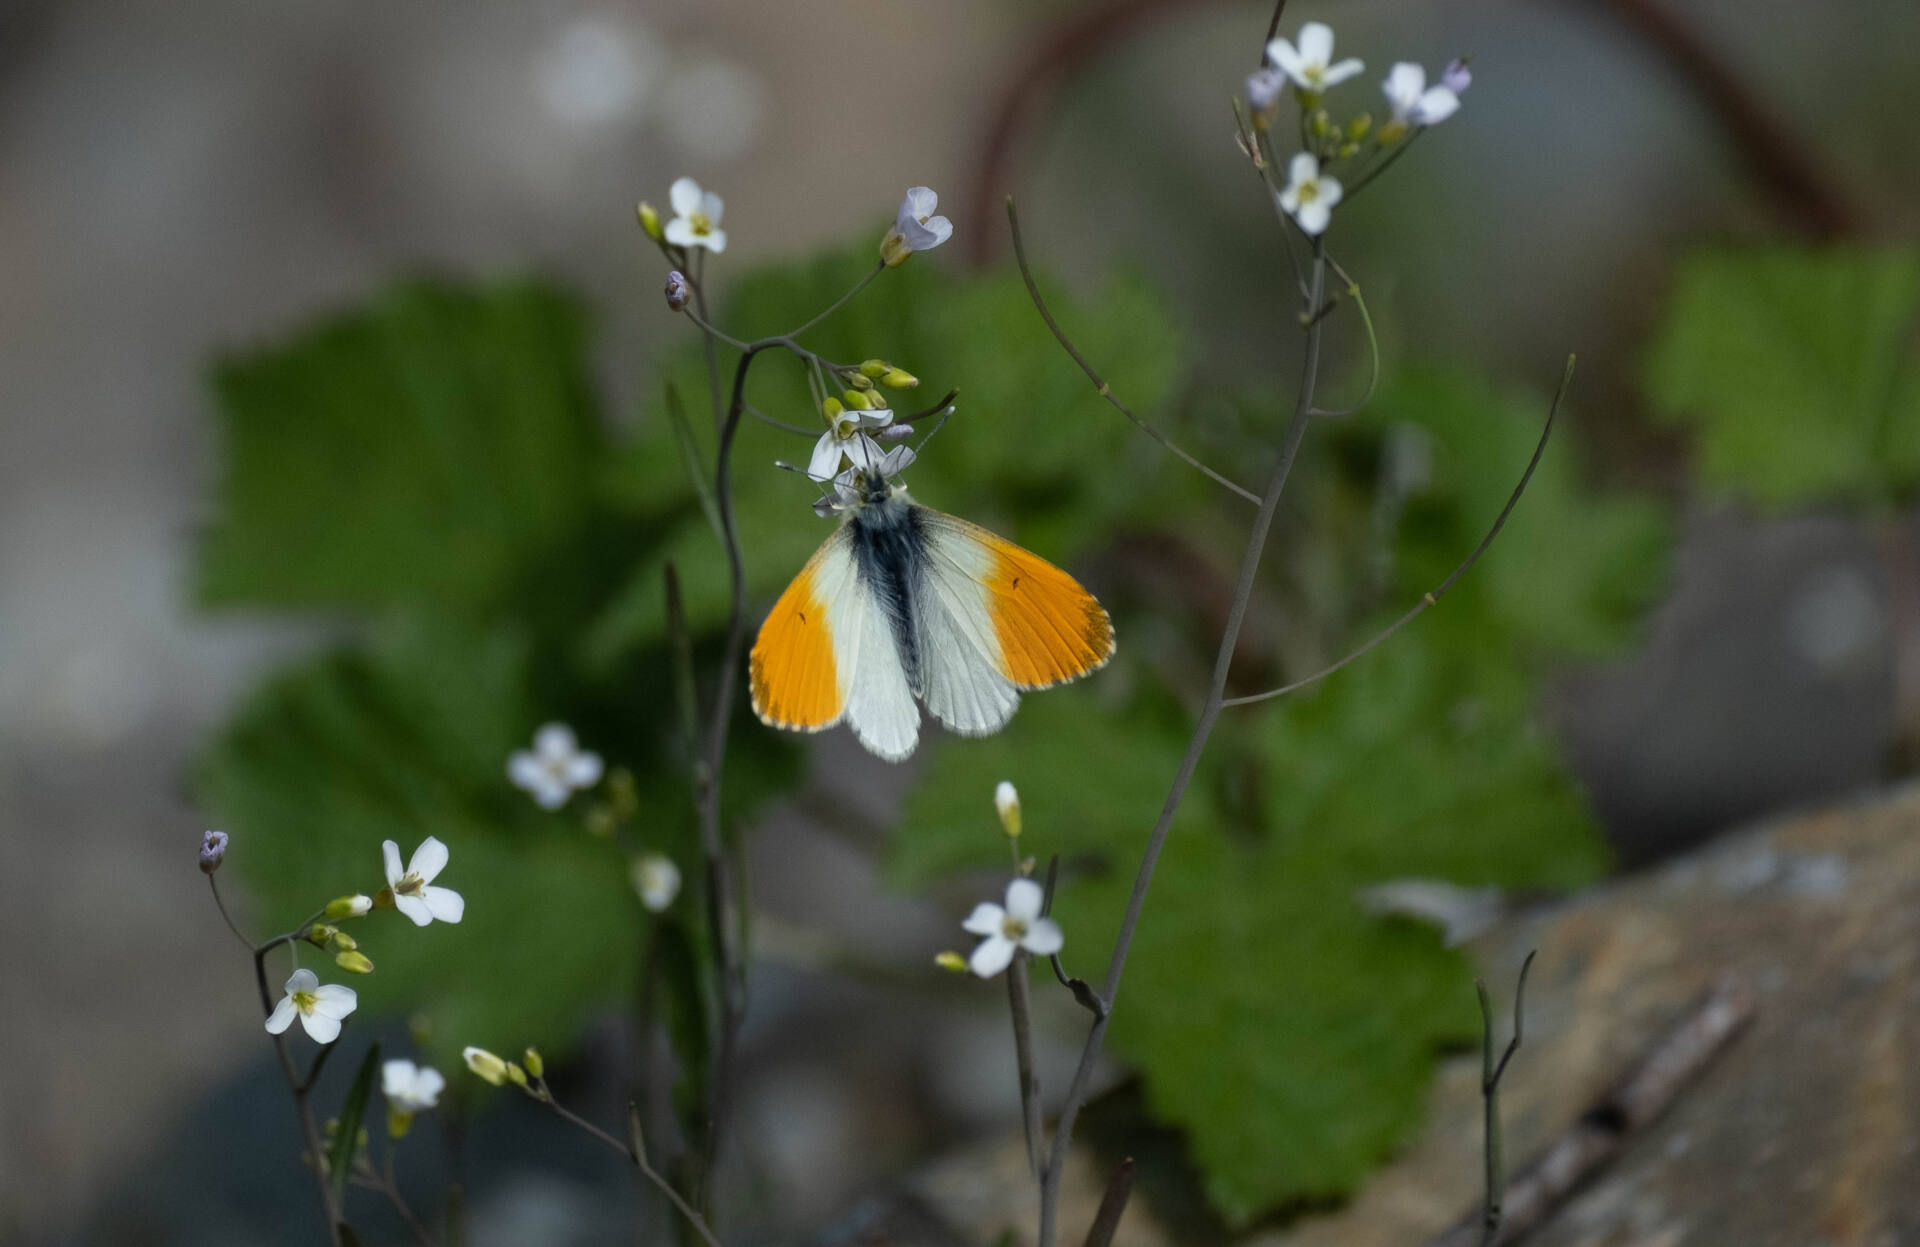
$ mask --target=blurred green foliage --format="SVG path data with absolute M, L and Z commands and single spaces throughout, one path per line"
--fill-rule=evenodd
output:
M 1700 478 L 1710 487 L 1774 509 L 1830 503 L 1886 505 L 1910 495 L 1920 476 L 1920 253 L 1912 248 L 1804 250 L 1776 247 L 1697 252 L 1681 263 L 1648 366 L 1648 392 L 1661 418 L 1697 432 Z
M 534 282 L 402 285 L 358 311 L 221 366 L 216 380 L 227 460 L 201 570 L 210 604 L 313 611 L 344 627 L 327 651 L 272 676 L 237 712 L 200 761 L 201 794 L 235 834 L 233 857 L 272 923 L 288 925 L 335 893 L 378 889 L 378 841 L 439 835 L 453 850 L 445 882 L 468 896 L 467 922 L 415 931 L 376 913 L 362 941 L 380 970 L 363 984 L 369 1010 L 427 1011 L 445 1045 L 557 1045 L 596 1010 L 631 998 L 650 939 L 617 850 L 580 832 L 577 811 L 546 815 L 505 782 L 504 758 L 557 718 L 640 783 L 644 835 L 695 876 L 694 828 L 668 666 L 662 572 L 677 566 L 703 680 L 709 682 L 726 609 L 725 565 L 658 400 L 624 437 L 597 410 L 587 378 L 586 319 L 572 299 Z M 1564 442 L 1550 454 L 1500 544 L 1446 601 L 1388 647 L 1299 698 L 1230 714 L 1174 829 L 1115 1020 L 1114 1045 L 1143 1071 L 1152 1111 L 1185 1130 L 1217 1207 L 1239 1223 L 1290 1200 L 1344 1192 L 1417 1120 L 1435 1051 L 1476 1033 L 1469 967 L 1423 926 L 1363 915 L 1355 891 L 1406 874 L 1519 887 L 1573 887 L 1605 866 L 1590 818 L 1534 713 L 1538 679 L 1553 660 L 1618 645 L 1655 580 L 1666 535 L 1656 511 L 1584 490 Z M 1110 570 L 1121 657 L 1095 680 L 1030 699 L 1005 733 L 983 741 L 937 740 L 890 852 L 892 876 L 907 886 L 1005 860 L 988 795 L 1002 777 L 1022 787 L 1031 850 L 1068 856 L 1059 905 L 1074 969 L 1096 979 L 1147 832 L 1190 728 L 1191 671 L 1210 657 L 1213 637 L 1132 569 L 1143 534 L 1176 540 L 1196 575 L 1228 574 L 1243 508 L 1139 436 L 1100 401 L 1039 325 L 1016 274 L 962 275 L 920 260 L 888 274 L 806 340 L 830 359 L 890 358 L 926 380 L 899 408 L 959 386 L 958 413 L 909 475 L 916 498 L 987 524 L 1062 563 Z M 1299 674 L 1332 657 L 1436 583 L 1480 537 L 1528 457 L 1546 404 L 1447 372 L 1408 372 L 1359 417 L 1322 426 L 1296 476 L 1295 507 L 1261 602 L 1282 624 L 1247 659 L 1266 674 Z M 1188 344 L 1145 283 L 1123 275 L 1083 300 L 1048 291 L 1065 324 L 1140 411 L 1166 410 L 1183 396 Z M 753 604 L 763 608 L 830 529 L 808 509 L 816 488 L 770 463 L 806 458 L 802 440 L 749 421 L 735 450 L 736 495 Z M 743 338 L 788 330 L 839 295 L 872 261 L 866 247 L 738 277 L 720 319 Z M 1215 395 L 1186 405 L 1185 435 L 1223 463 L 1262 470 L 1279 417 L 1269 398 Z M 730 824 L 795 782 L 795 749 L 738 711 L 726 783 Z M 658 942 L 677 1034 L 699 1035 L 704 928 L 690 887 Z M 681 395 L 702 461 L 714 453 L 704 358 L 694 343 L 664 361 L 653 393 Z M 758 409 L 805 426 L 812 406 L 797 366 L 768 356 L 749 385 Z

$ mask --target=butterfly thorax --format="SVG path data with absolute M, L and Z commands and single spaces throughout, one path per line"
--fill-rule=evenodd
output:
M 849 512 L 847 523 L 852 537 L 852 549 L 859 579 L 877 598 L 893 632 L 898 654 L 911 688 L 920 689 L 917 629 L 913 611 L 914 583 L 926 558 L 926 534 L 923 521 L 924 509 L 908 500 L 905 487 L 864 476 L 859 478 L 860 496 Z

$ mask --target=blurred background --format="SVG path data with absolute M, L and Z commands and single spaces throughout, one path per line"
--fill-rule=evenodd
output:
M 933 185 L 957 232 L 821 331 L 822 352 L 885 356 L 963 397 L 915 492 L 1062 560 L 1110 604 L 1126 660 L 1082 689 L 1032 699 L 1006 736 L 882 766 L 838 732 L 797 747 L 737 714 L 733 788 L 757 911 L 755 989 L 722 1189 L 728 1242 L 981 1242 L 1028 1225 L 1002 995 L 925 969 L 1006 865 L 987 795 L 1001 777 L 1029 792 L 1027 852 L 1067 855 L 1068 960 L 1095 966 L 1199 696 L 1243 519 L 1105 409 L 1051 343 L 1009 270 L 1001 197 L 1012 191 L 1063 318 L 1123 397 L 1236 477 L 1259 480 L 1295 378 L 1289 279 L 1270 207 L 1234 145 L 1227 102 L 1258 58 L 1268 5 L 1161 0 L 360 4 L 13 0 L 0 13 L 0 868 L 0 1242 L 307 1243 L 323 1240 L 245 965 L 189 861 L 203 826 L 234 834 L 227 886 L 251 930 L 282 929 L 326 896 L 376 886 L 377 841 L 443 835 L 470 920 L 380 965 L 359 1031 L 441 1063 L 464 1042 L 550 1047 L 578 1107 L 613 1125 L 636 1048 L 628 1003 L 647 936 L 616 854 L 504 786 L 504 754 L 556 717 L 642 780 L 641 834 L 691 867 L 658 614 L 660 561 L 708 548 L 661 412 L 667 378 L 705 415 L 696 337 L 660 304 L 664 267 L 632 217 L 684 173 L 724 195 L 730 248 L 707 269 L 727 327 L 745 335 L 800 323 L 861 275 L 904 187 Z M 1767 0 L 1291 3 L 1282 33 L 1319 18 L 1369 67 L 1342 107 L 1382 111 L 1375 84 L 1392 61 L 1474 57 L 1465 107 L 1336 220 L 1339 256 L 1367 291 L 1387 370 L 1368 412 L 1315 433 L 1234 680 L 1246 692 L 1316 669 L 1440 579 L 1484 530 L 1521 469 L 1568 351 L 1581 362 L 1567 423 L 1512 527 L 1465 588 L 1345 681 L 1222 735 L 1169 853 L 1090 1130 L 1086 1183 L 1125 1153 L 1144 1162 L 1133 1241 L 1311 1240 L 1324 1217 L 1377 1216 L 1341 1242 L 1419 1242 L 1473 1202 L 1473 974 L 1506 985 L 1524 948 L 1540 946 L 1546 1052 L 1512 1154 L 1555 1137 L 1710 977 L 1740 960 L 1777 1006 L 1739 1051 L 1749 1073 L 1840 1066 L 1846 1038 L 1808 1030 L 1796 983 L 1852 985 L 1873 1050 L 1800 1101 L 1761 1104 L 1736 1072 L 1716 1070 L 1753 1132 L 1703 1151 L 1704 1125 L 1647 1146 L 1712 1159 L 1682 1188 L 1590 1208 L 1558 1242 L 1918 1242 L 1901 1044 L 1916 1016 L 1900 925 L 1920 871 L 1899 786 L 1920 746 L 1920 578 L 1911 490 L 1920 477 L 1920 264 L 1910 247 L 1920 195 L 1920 10 L 1894 0 L 1818 6 Z M 426 1205 L 459 1173 L 477 1244 L 631 1239 L 626 1177 L 531 1106 L 464 1088 L 459 1147 L 421 1130 L 402 1165 Z M 419 465 L 435 492 L 410 498 L 383 396 L 485 358 L 559 377 L 532 427 L 566 426 L 578 466 Z M 756 428 L 741 451 L 756 609 L 824 535 L 802 488 L 764 465 L 806 447 Z M 1042 1086 L 1062 1088 L 1082 1030 L 1071 1002 L 1044 1000 Z M 1366 888 L 1404 878 L 1452 885 L 1410 908 L 1457 928 L 1366 912 Z M 1773 1195 L 1735 1189 L 1760 1135 L 1788 1137 Z M 1338 390 L 1366 388 L 1365 342 L 1350 315 L 1336 333 Z M 804 389 L 774 361 L 756 402 L 805 425 Z M 715 576 L 682 568 L 710 664 Z M 1713 1222 L 1711 1199 L 1776 1215 L 1765 1235 Z M 398 388 L 332 385 L 363 348 Z M 1844 800 L 1870 813 L 1808 825 L 1777 820 Z M 1822 1129 L 1869 1150 L 1814 1164 Z M 1433 1157 L 1432 1186 L 1379 1175 Z M 372 1208 L 367 1241 L 404 1241 Z

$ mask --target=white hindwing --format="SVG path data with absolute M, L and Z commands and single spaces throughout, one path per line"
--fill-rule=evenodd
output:
M 987 735 L 1000 729 L 1016 711 L 1020 694 L 1002 671 L 1001 648 L 989 608 L 986 584 L 993 571 L 993 554 L 963 522 L 916 503 L 926 558 L 911 581 L 924 696 L 929 712 L 951 730 L 966 735 Z
M 814 592 L 826 608 L 832 635 L 835 666 L 847 699 L 843 716 L 865 748 L 888 761 L 900 761 L 914 753 L 919 733 L 919 712 L 908 684 L 892 628 L 878 596 L 860 582 L 851 531 L 844 523 L 829 540 Z

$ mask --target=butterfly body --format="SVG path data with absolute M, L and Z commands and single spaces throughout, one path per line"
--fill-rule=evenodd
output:
M 1103 666 L 1115 649 L 1111 624 L 1098 602 L 1064 571 L 986 530 L 913 501 L 899 484 L 862 473 L 844 490 L 842 523 L 809 561 L 771 610 L 750 656 L 750 685 L 755 712 L 768 725 L 814 732 L 846 720 L 867 749 L 891 761 L 911 755 L 920 735 L 918 699 L 945 727 L 965 735 L 988 735 L 1006 724 L 1017 707 L 1020 693 L 1071 680 Z

